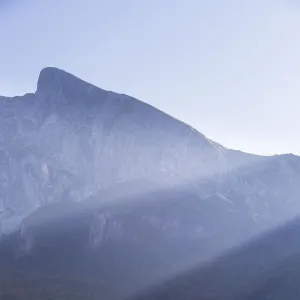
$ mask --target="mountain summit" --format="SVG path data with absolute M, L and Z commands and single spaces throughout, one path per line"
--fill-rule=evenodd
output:
M 36 93 L 38 93 L 52 90 L 70 93 L 73 93 L 73 95 L 77 95 L 75 93 L 81 90 L 85 90 L 98 89 L 99 92 L 100 89 L 69 73 L 63 70 L 53 67 L 47 67 L 42 69 L 39 75 L 37 85 L 37 89 Z

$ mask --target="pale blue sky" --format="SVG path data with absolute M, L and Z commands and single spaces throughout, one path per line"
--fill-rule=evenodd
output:
M 262 154 L 285 153 L 300 153 L 300 4 L 298 0 L 108 0 L 0 0 L 0 94 L 9 96 L 34 91 L 39 71 L 46 66 L 55 66 L 66 70 L 102 88 L 128 94 L 147 102 L 190 124 L 209 137 L 228 147 Z

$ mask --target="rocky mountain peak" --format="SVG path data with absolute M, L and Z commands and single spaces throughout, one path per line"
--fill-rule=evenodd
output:
M 42 69 L 38 78 L 36 94 L 38 95 L 53 94 L 53 93 L 58 94 L 63 94 L 64 96 L 77 98 L 78 96 L 83 94 L 95 92 L 99 93 L 108 93 L 105 91 L 61 69 L 53 67 L 47 67 Z

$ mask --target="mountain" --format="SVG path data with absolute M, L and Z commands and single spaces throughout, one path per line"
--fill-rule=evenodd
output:
M 299 299 L 300 293 L 300 242 L 299 238 L 300 226 L 300 219 L 298 218 L 288 224 L 244 245 L 240 248 L 236 249 L 208 264 L 204 267 L 196 268 L 174 279 L 149 290 L 141 295 L 132 298 L 138 300 L 160 300 L 164 299 L 185 300 L 194 300 L 198 299 L 205 300 L 266 300 L 264 299 L 277 300 L 284 299 L 291 300 L 295 300 Z
M 122 299 L 150 286 L 174 276 L 196 264 L 202 264 L 225 252 L 254 238 L 298 215 L 300 211 L 299 201 L 300 191 L 300 158 L 291 154 L 266 157 L 231 150 L 207 138 L 196 130 L 149 105 L 131 97 L 100 89 L 64 71 L 53 68 L 47 68 L 41 71 L 35 93 L 13 98 L 0 97 L 0 169 L 0 260 L 0 299 L 34 299 L 48 298 L 77 299 Z
M 166 185 L 174 185 L 198 178 L 206 178 L 215 174 L 226 172 L 237 165 L 248 163 L 257 157 L 228 149 L 210 140 L 194 129 L 147 104 L 128 96 L 100 89 L 64 71 L 54 68 L 46 68 L 40 72 L 36 93 L 12 98 L 0 97 L 0 176 L 0 232 L 8 232 L 16 228 L 24 217 L 42 205 L 68 198 L 74 201 L 81 201 L 94 195 L 101 190 L 122 182 L 146 179 Z

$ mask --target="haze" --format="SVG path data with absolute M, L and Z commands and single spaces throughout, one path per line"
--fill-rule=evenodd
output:
M 1 44 L 0 67 L 0 95 L 12 96 L 34 91 L 38 74 L 44 66 L 54 66 L 64 69 L 102 88 L 128 94 L 147 102 L 188 123 L 209 137 L 229 147 L 259 154 L 291 153 L 300 154 L 299 123 L 300 107 L 300 57 L 300 7 L 297 1 L 271 0 L 249 0 L 245 1 L 159 0 L 144 1 L 132 0 L 116 0 L 106 1 L 88 0 L 16 1 L 0 1 L 0 34 Z

